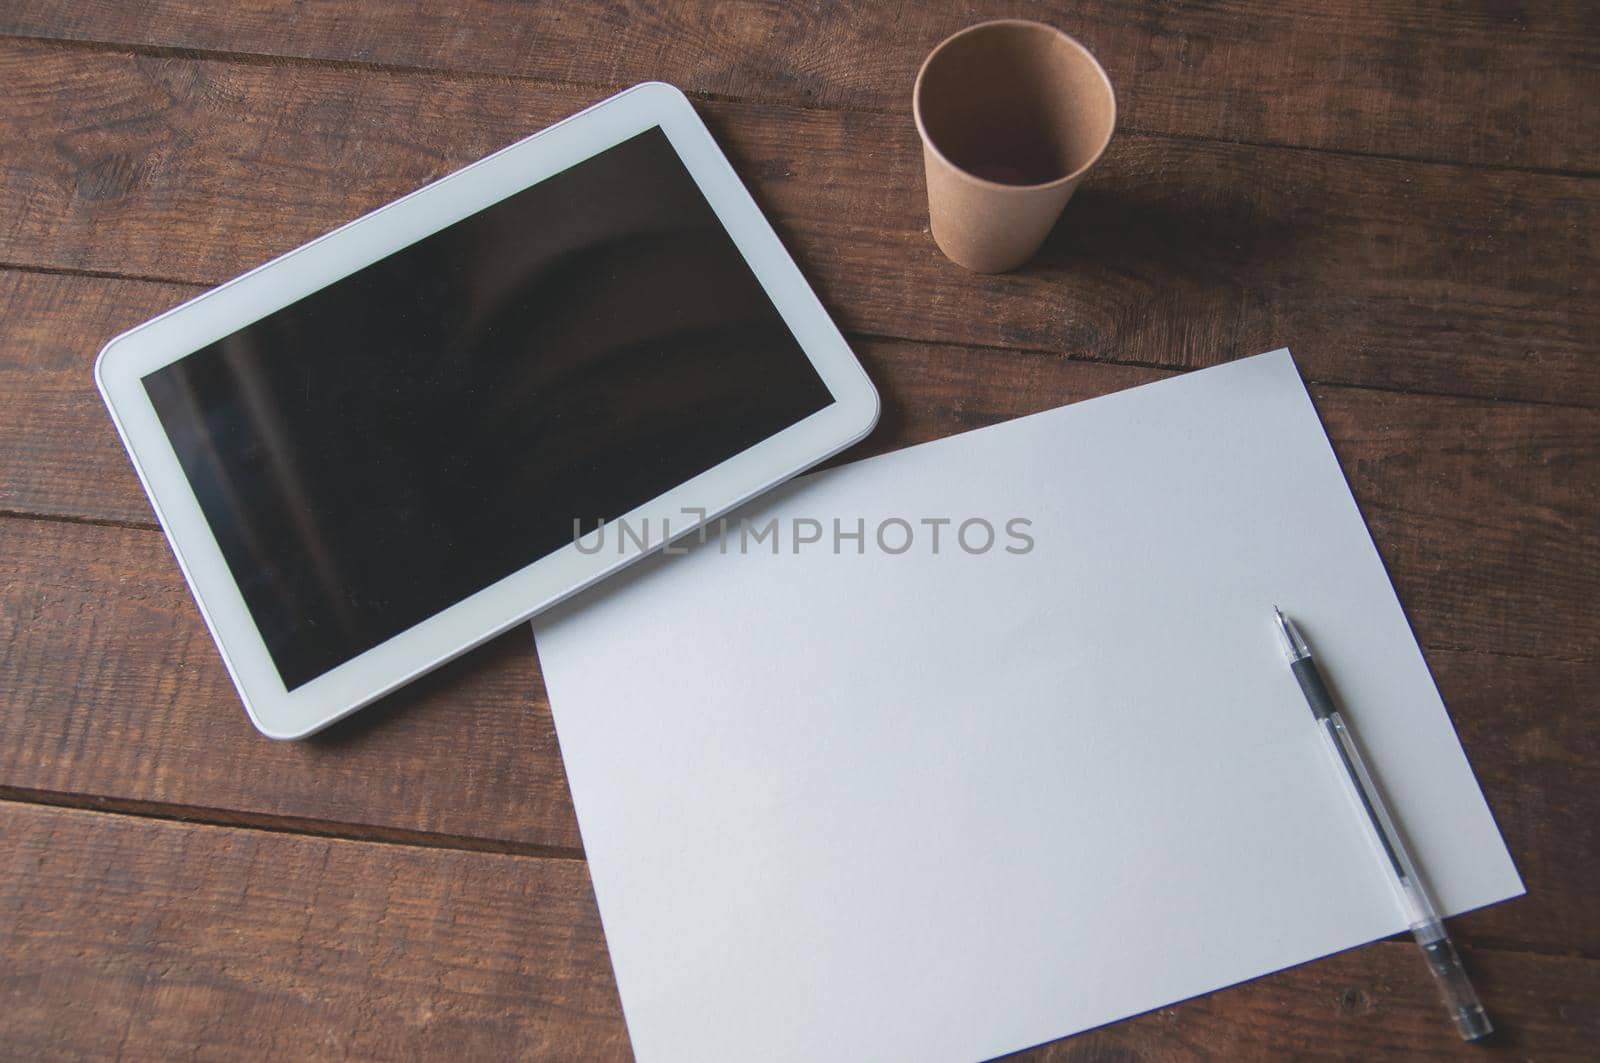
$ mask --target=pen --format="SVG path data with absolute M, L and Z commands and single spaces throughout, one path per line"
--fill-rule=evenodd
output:
M 1466 974 L 1458 954 L 1446 932 L 1441 917 L 1397 829 L 1348 728 L 1319 673 L 1307 643 L 1295 623 L 1274 606 L 1277 625 L 1290 666 L 1315 717 L 1337 771 L 1353 802 L 1365 819 L 1380 862 L 1409 921 L 1410 928 L 1425 957 L 1462 1039 L 1469 1041 L 1481 1039 L 1494 1029 Z

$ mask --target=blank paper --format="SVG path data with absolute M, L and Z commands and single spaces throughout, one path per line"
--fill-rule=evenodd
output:
M 640 1060 L 974 1060 L 1020 1049 L 1392 934 L 1405 924 L 1273 635 L 1275 602 L 1303 627 L 1447 913 L 1519 895 L 1521 884 L 1289 353 L 1280 350 L 862 461 L 792 483 L 735 515 L 726 534 L 642 564 L 536 621 L 537 644 L 632 1044 Z M 955 533 L 974 518 L 996 528 L 989 550 L 964 550 Z M 738 518 L 758 530 L 777 517 L 778 545 L 739 543 Z M 982 544 L 982 525 L 968 525 L 967 547 Z

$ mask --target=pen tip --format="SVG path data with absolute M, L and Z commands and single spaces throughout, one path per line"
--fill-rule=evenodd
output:
M 1291 662 L 1310 656 L 1310 651 L 1296 625 L 1286 617 L 1279 607 L 1274 604 L 1274 611 L 1278 633 L 1286 654 Z

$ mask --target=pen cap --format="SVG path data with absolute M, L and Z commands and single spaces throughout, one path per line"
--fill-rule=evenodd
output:
M 1462 1038 L 1469 1041 L 1478 1040 L 1492 1032 L 1493 1026 L 1467 976 L 1461 960 L 1452 942 L 1442 934 L 1435 939 L 1421 943 L 1424 954 L 1438 985 L 1442 997 Z

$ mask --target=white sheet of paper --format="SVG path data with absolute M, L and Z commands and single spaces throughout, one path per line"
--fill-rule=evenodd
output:
M 1405 925 L 1273 635 L 1274 602 L 1302 623 L 1446 909 L 1452 914 L 1522 893 L 1522 887 L 1289 353 L 1281 350 L 874 458 L 797 481 L 743 511 L 753 530 L 779 517 L 780 553 L 766 543 L 740 554 L 738 526 L 681 556 L 656 558 L 536 621 L 537 643 L 632 1044 L 640 1060 L 977 1060 L 1059 1037 L 1392 934 Z M 996 525 L 996 547 L 970 555 L 953 540 L 959 522 L 977 516 Z M 879 523 L 895 517 L 917 533 L 910 551 L 886 555 L 874 540 Z M 833 518 L 848 533 L 865 521 L 864 552 L 833 553 Z M 1031 519 L 1032 551 L 1007 553 L 1006 520 Z M 793 519 L 820 521 L 824 540 L 794 550 Z M 949 518 L 935 555 L 924 519 Z

